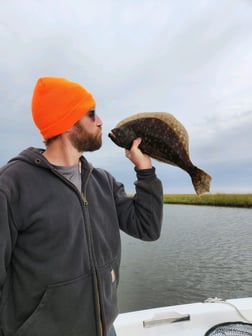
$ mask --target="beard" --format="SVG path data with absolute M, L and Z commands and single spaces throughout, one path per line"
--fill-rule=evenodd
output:
M 73 132 L 69 135 L 69 138 L 72 144 L 77 151 L 82 153 L 87 151 L 91 152 L 97 150 L 101 147 L 102 143 L 101 128 L 99 128 L 99 132 L 96 134 L 92 134 L 87 131 L 78 121 L 74 126 Z

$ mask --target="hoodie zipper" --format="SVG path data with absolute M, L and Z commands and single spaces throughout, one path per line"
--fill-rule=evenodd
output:
M 88 206 L 88 202 L 86 197 L 84 193 L 82 191 L 81 193 L 81 197 L 84 205 L 87 206 Z
M 51 168 L 52 172 L 58 176 L 60 178 L 67 184 L 72 188 L 76 190 L 79 196 L 80 194 L 82 202 L 84 205 L 84 212 L 83 210 L 84 217 L 86 221 L 86 225 L 85 225 L 87 237 L 87 244 L 90 263 L 91 268 L 94 275 L 94 283 L 96 292 L 95 295 L 97 309 L 98 321 L 98 325 L 99 329 L 98 332 L 100 336 L 104 335 L 103 334 L 103 329 L 101 315 L 100 291 L 99 289 L 98 282 L 98 278 L 96 268 L 95 258 L 94 253 L 92 241 L 92 237 L 90 225 L 90 219 L 88 207 L 88 201 L 86 197 L 86 190 L 88 182 L 89 179 L 92 172 L 92 167 L 91 167 L 88 172 L 87 176 L 86 176 L 84 185 L 83 185 L 81 193 L 79 193 L 79 191 L 75 185 L 61 174 L 56 170 L 58 169 Z
M 93 271 L 94 277 L 95 295 L 97 311 L 99 329 L 98 332 L 100 336 L 104 335 L 103 334 L 103 330 L 101 314 L 100 292 L 100 291 L 98 283 L 98 277 L 97 273 L 94 253 L 92 241 L 92 235 L 90 225 L 90 220 L 88 208 L 88 203 L 86 197 L 84 193 L 82 193 L 82 197 L 85 207 L 85 218 L 88 222 L 86 226 L 87 231 L 88 243 L 89 241 L 88 247 L 89 253 L 91 257 L 91 266 Z
M 100 336 L 104 335 L 103 334 L 103 330 L 101 314 L 100 292 L 99 286 L 98 283 L 98 277 L 96 267 L 95 257 L 94 253 L 92 235 L 91 228 L 89 211 L 88 206 L 88 201 L 86 197 L 86 192 L 88 181 L 92 171 L 92 167 L 89 171 L 84 184 L 82 188 L 81 196 L 84 206 L 85 214 L 85 218 L 87 222 L 86 228 L 87 230 L 88 243 L 89 241 L 88 247 L 91 261 L 91 266 L 93 270 L 94 278 L 94 282 L 96 293 L 95 292 L 98 319 L 99 329 L 98 331 Z

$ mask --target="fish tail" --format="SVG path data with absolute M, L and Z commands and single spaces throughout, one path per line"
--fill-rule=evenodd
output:
M 210 175 L 209 175 L 205 172 L 197 167 L 194 167 L 194 169 L 191 175 L 192 182 L 195 190 L 198 195 L 205 193 L 210 191 L 210 184 L 212 179 Z

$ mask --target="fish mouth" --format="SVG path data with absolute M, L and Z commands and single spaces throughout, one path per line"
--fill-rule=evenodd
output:
M 108 135 L 112 140 L 116 138 L 115 134 L 111 131 L 110 131 Z

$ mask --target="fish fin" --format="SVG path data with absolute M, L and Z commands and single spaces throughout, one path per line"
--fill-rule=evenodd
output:
M 205 193 L 210 191 L 210 185 L 212 178 L 212 177 L 202 170 L 197 167 L 195 167 L 192 174 L 191 175 L 192 182 L 195 190 L 198 195 Z

